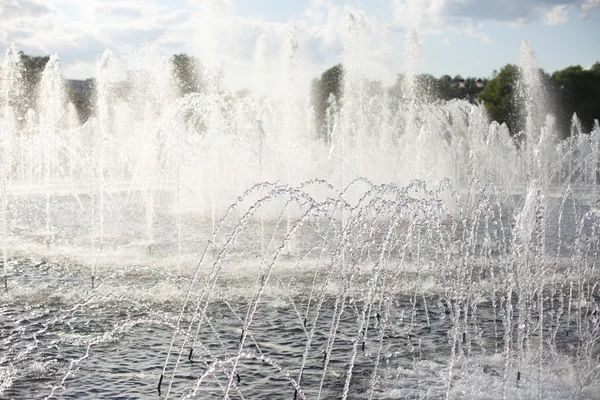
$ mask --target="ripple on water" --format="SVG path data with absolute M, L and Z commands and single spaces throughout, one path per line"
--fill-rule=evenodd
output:
M 0 317 L 0 342 L 8 351 L 0 359 L 0 396 L 8 398 L 43 398 L 53 391 L 55 398 L 142 398 L 155 396 L 181 306 L 181 288 L 161 274 L 150 272 L 142 278 L 130 273 L 118 274 L 118 279 L 108 279 L 92 290 L 87 284 L 87 278 L 67 268 L 46 268 L 49 275 L 36 276 L 39 264 L 20 265 L 29 277 L 16 283 L 14 290 L 4 295 Z M 291 380 L 298 380 L 302 368 L 301 389 L 308 399 L 316 397 L 322 384 L 322 398 L 339 398 L 346 382 L 349 365 L 353 364 L 348 399 L 435 398 L 445 397 L 447 391 L 453 338 L 452 319 L 435 294 L 428 298 L 427 314 L 421 300 L 397 294 L 382 332 L 384 310 L 371 310 L 365 344 L 355 342 L 362 334 L 359 328 L 363 305 L 359 286 L 338 315 L 339 299 L 327 291 L 317 317 L 314 299 L 310 311 L 306 313 L 308 298 L 302 291 L 288 292 L 276 287 L 264 297 L 254 316 L 233 378 L 232 397 L 242 395 L 246 398 L 293 398 L 295 390 Z M 493 313 L 491 302 L 477 304 L 477 331 L 470 331 L 466 343 L 458 339 L 450 395 L 459 399 L 466 392 L 477 398 L 498 398 L 505 392 L 515 396 L 537 395 L 537 382 L 543 381 L 545 398 L 560 398 L 573 389 L 574 360 L 565 353 L 558 359 L 547 356 L 541 378 L 534 377 L 539 365 L 533 353 L 523 361 L 521 387 L 516 391 L 514 367 L 505 372 L 502 320 Z M 230 380 L 229 372 L 239 350 L 243 324 L 248 312 L 250 290 L 229 290 L 231 281 L 225 280 L 218 285 L 200 327 L 195 320 L 185 345 L 181 334 L 176 337 L 162 386 L 163 394 L 171 384 L 171 394 L 181 395 L 195 390 L 199 378 L 205 376 L 197 392 L 199 398 L 221 398 Z M 29 295 L 45 278 L 55 282 L 55 286 L 43 285 L 37 295 Z M 186 332 L 193 312 L 183 314 L 181 327 Z M 577 337 L 574 332 L 570 337 L 557 335 L 565 346 Z M 162 301 L 172 288 L 176 294 L 170 301 Z M 333 344 L 332 328 L 338 317 L 339 323 Z M 174 375 L 172 371 L 178 357 L 180 363 Z M 155 293 L 161 284 L 166 285 L 159 295 Z M 306 339 L 312 333 L 309 351 Z M 190 345 L 195 348 L 189 361 Z M 310 282 L 313 276 L 300 277 Z

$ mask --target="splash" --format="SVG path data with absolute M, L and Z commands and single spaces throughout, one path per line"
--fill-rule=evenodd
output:
M 215 63 L 207 66 L 207 90 L 179 97 L 167 58 L 145 50 L 124 57 L 106 50 L 98 62 L 94 116 L 82 126 L 73 123 L 72 106 L 66 104 L 57 56 L 52 56 L 43 74 L 34 110 L 19 109 L 24 93 L 18 54 L 13 47 L 6 54 L 0 86 L 0 195 L 2 199 L 0 229 L 6 290 L 1 294 L 7 317 L 0 337 L 10 350 L 0 362 L 0 388 L 23 398 L 39 373 L 52 381 L 51 395 L 100 390 L 108 397 L 148 395 L 109 378 L 99 384 L 85 366 L 111 366 L 116 374 L 143 368 L 146 375 L 132 377 L 163 396 L 266 397 L 282 393 L 301 398 L 403 396 L 477 396 L 489 387 L 492 397 L 527 396 L 545 398 L 593 394 L 598 376 L 598 261 L 600 229 L 599 195 L 600 129 L 584 134 L 574 116 L 574 136 L 558 142 L 552 117 L 545 114 L 543 89 L 530 45 L 524 44 L 519 88 L 523 111 L 525 144 L 517 148 L 505 125 L 490 122 L 483 108 L 460 101 L 430 102 L 417 81 L 421 47 L 415 31 L 407 35 L 407 64 L 402 95 L 397 99 L 365 78 L 371 32 L 361 13 L 350 14 L 345 18 L 343 35 L 343 96 L 330 99 L 325 121 L 326 140 L 318 136 L 312 104 L 296 78 L 303 66 L 303 41 L 299 27 L 291 22 L 276 67 L 283 83 L 277 97 L 225 92 L 218 84 L 218 23 L 203 27 Z M 268 37 L 256 42 L 254 73 L 262 75 L 267 56 Z M 116 66 L 120 63 L 136 67 L 122 84 Z M 155 352 L 130 346 L 141 337 Z M 227 13 L 217 2 L 206 2 L 212 13 Z M 575 381 L 559 381 L 567 372 Z

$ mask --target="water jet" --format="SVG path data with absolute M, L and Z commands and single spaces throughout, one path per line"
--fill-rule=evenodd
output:
M 407 37 L 407 67 L 401 96 L 371 89 L 365 77 L 370 33 L 368 22 L 357 12 L 343 22 L 343 95 L 330 97 L 320 123 L 301 80 L 303 39 L 300 28 L 289 25 L 280 57 L 281 93 L 261 96 L 229 92 L 219 84 L 218 65 L 206 65 L 204 90 L 180 95 L 168 56 L 145 48 L 129 56 L 105 51 L 97 65 L 95 113 L 84 125 L 70 121 L 56 56 L 45 72 L 37 106 L 21 116 L 14 106 L 22 89 L 16 48 L 7 50 L 0 79 L 0 149 L 11 157 L 10 168 L 0 163 L 0 234 L 2 238 L 4 280 L 0 340 L 8 346 L 0 361 L 0 390 L 15 398 L 35 397 L 52 385 L 47 396 L 144 397 L 156 388 L 139 376 L 162 369 L 156 389 L 161 397 L 271 397 L 294 390 L 294 398 L 411 397 L 507 397 L 515 395 L 514 375 L 522 397 L 582 397 L 594 388 L 599 338 L 597 264 L 600 252 L 597 174 L 600 161 L 600 130 L 579 132 L 560 142 L 542 101 L 544 95 L 532 47 L 524 44 L 518 96 L 525 123 L 523 144 L 516 146 L 507 127 L 490 121 L 483 107 L 462 101 L 430 102 L 417 82 L 422 47 L 414 31 Z M 212 10 L 216 20 L 201 25 L 203 42 L 219 64 L 224 10 Z M 265 75 L 267 43 L 263 37 L 256 48 L 256 75 Z M 560 379 L 568 369 L 580 377 L 575 385 Z M 125 86 L 116 68 L 122 64 L 131 68 Z M 98 373 L 115 384 L 98 388 Z M 535 372 L 520 386 L 521 370 Z M 11 287 L 8 292 L 9 258 Z

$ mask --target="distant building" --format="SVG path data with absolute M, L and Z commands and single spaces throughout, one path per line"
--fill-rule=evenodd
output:
M 476 82 L 477 89 L 478 88 L 482 88 L 484 87 L 484 83 L 483 80 L 479 79 Z
M 465 82 L 462 78 L 458 83 L 460 88 L 465 88 Z
M 91 78 L 84 80 L 66 80 L 67 86 L 71 89 L 80 93 L 86 97 L 91 97 L 93 93 L 95 86 L 95 79 Z

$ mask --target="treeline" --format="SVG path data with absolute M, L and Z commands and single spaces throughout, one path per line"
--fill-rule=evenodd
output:
M 36 109 L 43 72 L 51 56 L 32 56 L 19 51 L 20 62 L 18 74 L 21 78 L 21 93 L 13 97 L 12 104 L 18 121 L 24 124 L 29 109 Z M 198 59 L 179 53 L 171 58 L 171 72 L 178 91 L 182 95 L 194 92 L 202 92 L 206 87 L 207 83 L 204 78 L 202 66 Z M 87 121 L 95 112 L 95 79 L 90 79 L 85 81 L 69 80 L 64 80 L 65 101 L 72 103 L 76 110 L 79 120 L 83 122 Z M 129 73 L 127 80 L 118 85 L 115 89 L 117 96 L 125 98 L 130 95 L 131 80 L 135 73 Z
M 34 56 L 28 55 L 20 51 L 19 56 L 20 63 L 17 65 L 18 71 L 14 71 L 21 82 L 20 93 L 14 93 L 11 97 L 11 106 L 13 107 L 17 121 L 22 124 L 26 122 L 28 110 L 35 110 L 37 106 L 38 96 L 43 73 L 46 66 L 50 59 L 50 56 Z M 65 84 L 64 90 L 66 95 L 66 100 L 72 103 L 76 109 L 80 120 L 85 121 L 92 115 L 94 101 L 93 96 L 89 93 L 83 93 L 70 86 Z M 9 71 L 0 71 L 0 74 L 7 73 Z
M 541 83 L 545 90 L 545 99 L 532 99 L 536 102 L 544 103 L 546 110 L 555 115 L 558 131 L 565 135 L 569 135 L 573 115 L 576 114 L 584 132 L 590 132 L 593 128 L 594 120 L 600 120 L 600 62 L 596 62 L 590 69 L 585 69 L 580 66 L 571 66 L 555 72 L 551 75 L 540 69 L 539 74 Z M 519 95 L 516 84 L 519 76 L 519 68 L 514 65 L 506 65 L 499 73 L 495 73 L 493 78 L 478 97 L 484 104 L 491 118 L 497 121 L 506 123 L 513 134 L 518 133 L 522 129 L 523 121 L 517 117 L 522 114 L 519 109 L 519 103 L 515 100 Z
M 457 99 L 483 104 L 492 119 L 507 125 L 513 135 L 518 135 L 524 128 L 522 105 L 518 100 L 519 94 L 518 85 L 520 73 L 518 66 L 508 64 L 498 72 L 494 71 L 490 79 L 444 75 L 439 78 L 426 74 L 417 75 L 414 80 L 414 93 L 405 93 L 404 75 L 399 74 L 395 84 L 386 89 L 381 82 L 365 80 L 364 87 L 366 95 L 372 97 L 387 94 L 393 108 L 410 96 L 417 96 L 421 102 L 446 101 Z M 543 109 L 555 115 L 558 131 L 567 136 L 570 132 L 572 117 L 576 112 L 584 132 L 591 132 L 595 119 L 600 120 L 600 61 L 587 70 L 576 65 L 555 72 L 551 75 L 539 69 L 540 82 L 545 89 L 544 97 L 533 101 L 544 105 Z M 320 77 L 313 80 L 311 90 L 311 101 L 315 114 L 317 127 L 326 141 L 328 115 L 344 102 L 343 86 L 344 70 L 343 65 L 336 65 L 323 73 Z M 220 77 L 208 77 L 198 58 L 178 53 L 171 58 L 171 73 L 180 95 L 205 91 L 211 82 Z M 37 57 L 20 53 L 24 96 L 15 105 L 16 113 L 24 118 L 27 110 L 36 106 L 38 88 L 44 68 L 49 60 L 49 56 Z M 81 121 L 86 121 L 94 112 L 95 96 L 93 87 L 83 90 L 74 83 L 83 81 L 66 81 L 65 90 L 67 100 L 74 104 Z M 127 97 L 129 84 L 126 80 L 119 89 L 123 97 Z
M 404 93 L 404 76 L 400 74 L 393 86 L 386 90 L 392 106 L 412 95 L 418 96 L 420 101 L 445 101 L 460 99 L 479 104 L 483 103 L 491 119 L 507 125 L 512 135 L 519 135 L 524 129 L 522 104 L 519 100 L 521 94 L 518 87 L 520 71 L 517 66 L 508 64 L 498 72 L 494 71 L 491 79 L 456 76 L 452 77 L 445 75 L 439 78 L 426 74 L 422 74 L 415 77 L 414 87 L 415 93 L 408 94 Z M 543 98 L 532 99 L 542 109 L 554 115 L 557 130 L 563 135 L 569 135 L 571 130 L 572 116 L 576 113 L 583 132 L 590 132 L 593 128 L 594 120 L 600 120 L 600 62 L 596 62 L 590 69 L 585 69 L 580 66 L 571 66 L 550 75 L 541 69 L 537 72 L 543 90 Z M 342 65 L 336 65 L 323 73 L 320 78 L 314 79 L 312 83 L 312 101 L 319 130 L 326 141 L 327 111 L 335 98 L 336 104 L 343 103 L 343 82 L 344 70 Z M 381 83 L 365 81 L 367 88 L 379 88 L 378 94 L 384 94 Z
M 49 56 L 37 57 L 27 55 L 19 51 L 20 60 L 19 71 L 16 71 L 16 79 L 20 81 L 21 85 L 19 93 L 11 93 L 10 104 L 13 108 L 18 121 L 25 122 L 27 111 L 36 107 L 37 97 L 33 94 L 38 92 L 38 88 L 42 77 L 42 74 L 50 58 Z M 0 71 L 0 74 L 8 74 L 8 71 Z
M 445 75 L 438 79 L 428 74 L 422 74 L 414 77 L 413 93 L 404 93 L 406 88 L 404 75 L 400 73 L 392 87 L 386 89 L 380 81 L 364 80 L 363 88 L 367 97 L 388 95 L 389 107 L 396 108 L 401 103 L 412 97 L 416 97 L 421 101 L 429 102 L 438 101 L 448 101 L 454 99 L 466 100 L 473 103 L 477 101 L 477 97 L 482 91 L 488 80 L 474 77 L 463 78 L 459 75 L 453 77 Z M 320 78 L 313 79 L 311 89 L 311 101 L 315 114 L 318 133 L 324 140 L 328 142 L 328 114 L 331 115 L 332 108 L 339 107 L 343 102 L 344 66 L 339 64 L 324 72 Z

